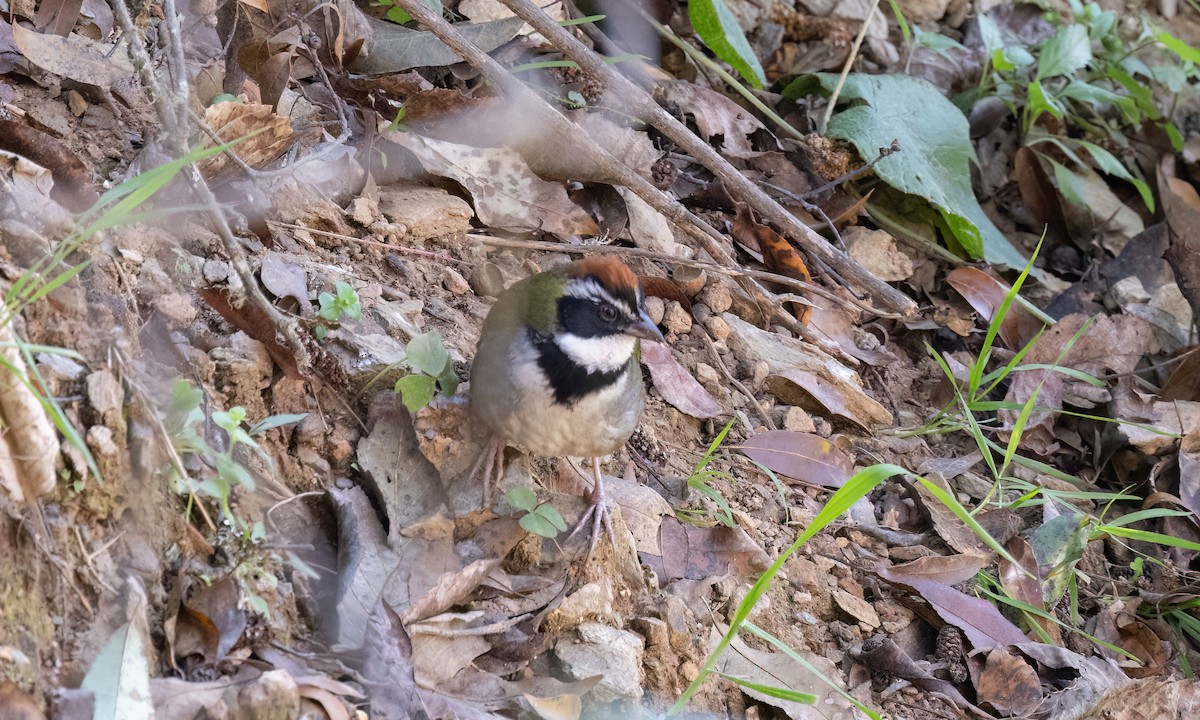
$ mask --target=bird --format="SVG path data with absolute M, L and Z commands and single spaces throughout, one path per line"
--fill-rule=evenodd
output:
M 538 456 L 591 458 L 593 482 L 589 506 L 569 536 L 568 541 L 590 522 L 592 533 L 587 555 L 593 554 L 602 528 L 613 538 L 600 469 L 600 458 L 621 449 L 638 425 L 645 401 L 640 362 L 640 342 L 664 342 L 664 336 L 645 310 L 645 292 L 636 274 L 623 262 L 610 256 L 593 256 L 534 274 L 503 291 L 485 317 L 470 374 L 469 397 L 472 410 L 493 433 L 472 474 L 483 466 L 484 502 L 489 503 L 492 478 L 502 476 L 505 447 L 512 446 Z

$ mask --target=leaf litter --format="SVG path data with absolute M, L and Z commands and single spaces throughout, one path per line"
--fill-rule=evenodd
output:
M 1194 683 L 1180 680 L 1195 663 L 1196 441 L 1194 214 L 1199 207 L 1186 135 L 1133 77 L 1192 85 L 1179 65 L 1123 69 L 1108 58 L 1119 29 L 1091 5 L 1066 24 L 1002 6 L 974 19 L 934 12 L 917 27 L 875 13 L 859 53 L 879 74 L 850 74 L 821 137 L 823 105 L 835 76 L 793 76 L 839 68 L 866 13 L 843 2 L 812 16 L 730 0 L 668 8 L 718 60 L 659 58 L 618 26 L 584 18 L 633 51 L 658 100 L 697 132 L 700 146 L 680 142 L 609 74 L 570 66 L 525 2 L 457 3 L 460 31 L 543 98 L 514 104 L 443 27 L 379 19 L 423 10 L 404 0 L 373 12 L 343 1 L 290 14 L 271 2 L 233 3 L 182 35 L 169 2 L 159 30 L 188 51 L 139 57 L 141 35 L 86 1 L 0 19 L 0 100 L 15 128 L 0 167 L 0 278 L 9 300 L 3 317 L 5 454 L 0 460 L 0 548 L 18 560 L 0 571 L 8 622 L 0 631 L 3 706 L 30 697 L 92 706 L 99 717 L 194 718 L 220 707 L 331 717 L 575 717 L 603 711 L 661 712 L 701 677 L 688 708 L 709 714 L 817 717 L 868 710 L 898 716 L 1123 716 L 1122 697 L 1183 713 L 1197 702 Z M 606 242 L 656 286 L 654 312 L 672 344 L 644 348 L 649 409 L 631 445 L 606 463 L 617 539 L 586 563 L 570 542 L 529 532 L 522 518 L 546 505 L 569 524 L 583 512 L 581 468 L 513 452 L 488 505 L 469 474 L 483 439 L 458 395 L 490 297 L 527 274 L 600 249 Z M 899 474 L 859 500 L 783 564 L 753 608 L 754 582 L 863 468 L 886 462 L 930 476 L 927 483 Z M 72 246 L 68 217 L 93 201 L 90 188 L 140 177 L 105 196 L 104 233 Z M 1147 36 L 1185 60 L 1197 34 L 1191 20 Z M 201 174 L 173 179 L 148 173 L 190 142 Z M 719 62 L 783 94 L 741 97 L 713 70 Z M 1007 296 L 1048 221 L 1052 224 L 1020 306 Z M 747 177 L 810 228 L 788 224 L 736 181 Z M 1086 112 L 1141 121 L 1097 139 Z M 396 390 L 408 376 L 429 392 L 406 408 Z M 983 115 L 1004 86 L 1022 107 Z M 191 96 L 146 86 L 187 75 Z M 1132 137 L 1148 156 L 1134 166 L 1117 149 Z M 981 92 L 949 97 L 950 76 L 965 78 Z M 719 657 L 708 657 L 733 622 L 740 634 Z M 511 489 L 533 490 L 534 504 L 506 500 Z M 1146 173 L 1154 172 L 1162 209 L 1150 202 Z M 532 252 L 506 242 L 557 241 Z M 225 211 L 240 239 L 212 219 Z M 996 267 L 961 266 L 953 253 Z

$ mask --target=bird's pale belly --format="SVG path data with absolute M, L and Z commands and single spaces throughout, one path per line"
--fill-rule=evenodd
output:
M 522 394 L 515 405 L 489 419 L 493 427 L 511 444 L 536 455 L 552 457 L 559 456 L 592 457 L 607 455 L 621 448 L 636 428 L 644 402 L 639 371 L 627 375 L 612 386 L 569 405 L 557 403 L 544 393 Z

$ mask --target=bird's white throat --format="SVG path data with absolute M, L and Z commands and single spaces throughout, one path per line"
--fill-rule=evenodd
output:
M 557 343 L 562 351 L 573 361 L 591 372 L 612 372 L 625 366 L 633 353 L 637 339 L 626 335 L 611 335 L 600 337 L 582 337 L 570 334 L 560 334 L 556 338 Z

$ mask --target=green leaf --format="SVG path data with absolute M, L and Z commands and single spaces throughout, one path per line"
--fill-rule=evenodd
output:
M 250 435 L 259 435 L 269 430 L 286 425 L 300 422 L 307 417 L 308 413 L 301 413 L 299 414 L 279 414 L 271 416 L 251 426 Z
M 1150 212 L 1154 212 L 1155 206 L 1153 195 L 1148 185 L 1144 180 L 1134 177 L 1119 159 L 1106 149 L 1088 141 L 1080 140 L 1080 144 L 1087 150 L 1098 169 L 1107 174 L 1112 175 L 1133 184 L 1138 191 Z
M 529 532 L 542 537 L 551 538 L 556 536 L 560 531 L 549 518 L 538 512 L 533 512 L 522 516 L 519 521 L 519 525 Z
M 850 141 L 864 159 L 874 159 L 881 149 L 898 139 L 901 151 L 881 160 L 875 167 L 876 173 L 891 186 L 903 192 L 924 198 L 939 210 L 956 240 L 970 255 L 1015 269 L 1024 267 L 1026 260 L 984 213 L 972 190 L 969 165 L 975 158 L 966 118 L 936 87 L 921 79 L 903 75 L 869 75 L 850 74 L 841 93 L 844 100 L 864 100 L 840 112 L 831 119 L 828 129 L 829 136 Z M 828 91 L 837 81 L 836 75 L 822 74 L 817 77 Z
M 1087 65 L 1092 57 L 1087 29 L 1083 25 L 1074 24 L 1061 27 L 1058 32 L 1043 43 L 1034 80 L 1040 80 L 1061 76 L 1070 76 Z
M 434 378 L 440 377 L 450 362 L 449 355 L 444 346 L 440 334 L 435 331 L 413 336 L 406 348 L 407 361 L 413 368 Z
M 1048 95 L 1040 81 L 1035 80 L 1029 83 L 1027 90 L 1029 103 L 1028 107 L 1029 117 L 1027 125 L 1032 126 L 1042 113 L 1048 113 L 1058 119 L 1062 119 L 1065 113 L 1064 108 L 1056 99 Z
M 1157 33 L 1156 39 L 1182 59 L 1189 62 L 1200 63 L 1200 51 L 1183 41 L 1164 31 Z
M 537 507 L 537 499 L 535 494 L 529 487 L 514 487 L 506 493 L 505 497 L 509 504 L 515 508 L 527 512 L 531 512 Z
M 459 379 L 454 370 L 453 363 L 449 361 L 442 373 L 436 378 L 439 387 L 443 395 L 448 396 L 453 395 L 456 391 L 459 384 Z
M 952 49 L 963 49 L 962 44 L 947 36 L 938 33 L 922 31 L 919 27 L 915 28 L 915 45 L 927 48 L 943 56 L 947 56 L 948 51 Z
M 889 5 L 896 20 L 902 35 L 903 41 L 905 45 L 909 44 L 912 40 L 912 32 L 896 0 L 888 0 Z M 918 35 L 920 32 L 919 28 L 916 28 Z
M 787 688 L 772 686 L 754 682 L 720 672 L 717 674 L 737 684 L 771 697 L 803 704 L 815 704 L 817 696 L 813 694 L 792 690 Z
M 395 390 L 401 394 L 403 403 L 410 412 L 414 412 L 428 405 L 435 395 L 435 381 L 433 377 L 427 375 L 414 373 L 399 379 L 395 386 Z
M 567 530 L 567 524 L 557 509 L 548 503 L 540 506 L 533 512 L 548 522 L 560 532 Z
M 689 0 L 688 5 L 689 16 L 695 30 L 707 47 L 713 51 L 719 58 L 733 67 L 742 77 L 754 87 L 761 89 L 766 83 L 765 75 L 759 61 L 732 13 L 722 0 Z

